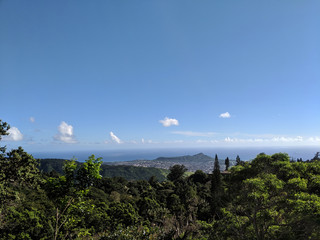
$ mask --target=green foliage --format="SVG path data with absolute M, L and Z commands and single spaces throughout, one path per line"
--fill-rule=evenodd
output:
M 221 181 L 222 181 L 221 177 L 220 166 L 219 162 L 218 157 L 219 156 L 215 155 L 214 167 L 212 175 L 211 186 L 211 191 L 213 195 L 213 198 L 215 198 L 215 197 L 221 189 Z
M 10 203 L 14 203 L 20 196 L 19 191 L 16 191 L 16 188 L 21 188 L 19 187 L 38 189 L 43 180 L 41 179 L 39 171 L 37 167 L 39 162 L 29 154 L 25 152 L 20 146 L 18 149 L 12 150 L 8 152 L 6 157 L 0 154 L 0 208 L 4 207 Z
M 39 164 L 39 169 L 40 171 L 49 175 L 51 172 L 55 172 L 61 175 L 63 175 L 64 174 L 63 167 L 65 163 L 66 160 L 64 159 L 39 159 L 40 165 Z M 79 164 L 78 162 L 77 164 Z
M 228 239 L 319 239 L 319 218 L 318 216 L 319 196 L 311 193 L 317 189 L 317 179 L 312 173 L 318 171 L 317 166 L 312 163 L 298 163 L 290 162 L 288 155 L 281 153 L 270 156 L 264 154 L 260 154 L 250 163 L 233 167 L 229 189 L 228 193 L 229 197 L 227 204 L 221 209 L 222 217 L 214 222 L 211 234 L 213 240 L 219 238 Z M 311 179 L 309 173 L 312 172 Z M 309 167 L 310 171 L 306 171 Z
M 66 187 L 69 188 L 73 187 L 75 184 L 75 180 L 77 176 L 77 165 L 75 159 L 71 159 L 70 161 L 68 160 L 65 161 L 63 167 L 64 177 L 59 178 L 64 181 L 65 181 Z
M 96 159 L 94 155 L 91 155 L 88 160 L 87 160 L 82 164 L 77 172 L 76 177 L 78 183 L 81 188 L 85 188 L 89 187 L 93 185 L 97 179 L 101 179 L 100 171 L 101 171 L 102 158 L 98 158 Z M 75 163 L 72 160 L 69 167 L 68 165 L 70 171 L 74 176 L 73 172 L 74 172 L 76 167 Z
M 164 181 L 169 172 L 169 170 L 150 167 L 150 168 L 132 166 L 120 165 L 113 165 L 101 164 L 101 170 L 100 174 L 104 177 L 110 177 L 108 178 L 117 177 L 122 177 L 128 180 L 149 180 L 152 176 L 156 176 L 159 181 Z M 40 159 L 40 163 L 39 170 L 49 175 L 55 172 L 62 175 L 64 174 L 63 165 L 64 167 L 65 162 L 70 160 L 58 159 Z M 77 169 L 81 166 L 82 163 L 76 161 Z
M 136 211 L 133 206 L 129 203 L 128 204 L 124 203 L 116 202 L 114 202 L 110 204 L 108 212 L 108 215 L 111 216 L 112 222 L 111 221 L 112 227 L 111 225 L 112 229 L 116 229 L 119 225 L 124 226 L 128 226 L 136 224 L 138 221 L 139 217 Z
M 21 206 L 19 207 L 10 206 L 6 211 L 6 215 L 4 220 L 6 223 L 6 227 L 2 233 L 1 239 L 14 239 L 13 236 L 14 236 L 18 239 L 45 239 L 47 233 L 44 231 L 43 226 L 45 217 L 42 212 L 34 208 L 29 209 Z
M 237 166 L 241 164 L 241 160 L 239 156 L 240 155 L 237 155 L 236 160 L 236 164 Z
M 10 125 L 8 123 L 4 122 L 0 119 L 0 142 L 2 138 L 2 136 L 7 135 L 8 135 L 8 130 L 10 129 Z
M 31 154 L 25 153 L 21 146 L 19 148 L 11 151 L 6 155 L 9 157 L 0 157 L 0 182 L 8 184 L 11 183 L 21 184 L 27 186 L 33 187 L 37 187 L 40 183 L 38 166 L 38 160 L 34 159 Z
M 193 182 L 194 183 L 204 184 L 209 181 L 208 175 L 201 170 L 197 170 L 196 172 L 189 177 L 189 180 Z
M 101 237 L 100 239 L 103 240 L 116 240 L 114 239 L 121 240 L 126 240 L 147 239 L 163 239 L 158 227 L 150 227 L 142 225 L 139 226 L 130 226 L 128 227 L 120 226 L 115 230 L 111 232 L 104 233 Z
M 159 181 L 163 181 L 166 180 L 166 176 L 168 175 L 169 171 L 165 169 L 154 168 L 152 167 L 149 168 L 132 166 L 118 165 L 108 165 L 104 164 L 101 166 L 102 170 L 102 176 L 111 178 L 112 177 L 122 177 L 128 180 L 148 180 L 153 176 L 155 176 Z
M 141 180 L 129 181 L 122 177 L 102 178 L 100 174 L 103 167 L 101 159 L 91 156 L 83 163 L 78 163 L 74 159 L 61 162 L 57 160 L 41 166 L 51 171 L 58 165 L 63 175 L 55 174 L 41 174 L 38 169 L 38 161 L 20 148 L 0 156 L 0 191 L 1 195 L 0 218 L 0 239 L 204 239 L 247 239 L 252 240 L 285 239 L 320 239 L 320 161 L 316 160 L 305 162 L 292 162 L 287 154 L 279 153 L 272 155 L 260 154 L 251 162 L 242 162 L 237 158 L 237 166 L 232 167 L 227 175 L 221 175 L 219 161 L 216 155 L 214 169 L 211 175 L 199 170 L 189 176 L 185 174 L 187 169 L 182 165 L 175 165 L 170 170 L 167 181 L 158 181 L 156 176 Z M 1 135 L 6 134 L 7 126 L 0 122 Z
M 170 172 L 167 177 L 168 179 L 168 180 L 172 181 L 176 181 L 182 179 L 187 170 L 187 168 L 183 165 L 173 165 L 170 169 L 169 168 Z
M 0 142 L 2 138 L 2 136 L 8 135 L 9 134 L 8 131 L 10 129 L 10 125 L 9 125 L 5 122 L 3 122 L 0 118 Z M 4 147 L 0 146 L 0 157 L 3 157 L 4 152 L 5 154 L 6 149 L 5 145 Z

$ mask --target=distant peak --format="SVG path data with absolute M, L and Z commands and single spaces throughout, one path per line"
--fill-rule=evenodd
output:
M 201 153 L 197 153 L 199 154 L 195 154 L 194 156 L 205 156 L 205 154 Z
M 208 161 L 206 160 L 211 160 L 213 159 L 209 156 L 202 153 L 199 153 L 193 156 L 192 157 L 198 160 L 203 160 Z

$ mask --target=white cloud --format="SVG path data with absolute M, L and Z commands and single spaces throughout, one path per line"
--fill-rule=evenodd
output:
M 110 132 L 110 136 L 113 142 L 115 142 L 119 144 L 123 143 L 122 142 L 113 132 Z
M 156 144 L 160 142 L 154 142 L 153 140 L 149 139 L 148 140 L 143 138 L 141 140 L 141 144 Z
M 5 141 L 19 141 L 23 140 L 23 135 L 19 130 L 19 129 L 15 127 L 11 127 L 8 131 L 9 135 L 4 136 L 3 139 Z
M 35 118 L 34 117 L 30 117 L 29 120 L 32 124 L 33 123 L 35 122 Z
M 214 132 L 201 132 L 185 131 L 175 131 L 171 133 L 180 135 L 189 136 L 205 137 L 209 137 L 218 134 Z
M 228 137 L 223 140 L 226 142 L 235 142 L 239 140 L 236 138 L 232 138 Z
M 303 140 L 304 139 L 300 136 L 298 136 L 294 138 L 288 137 L 275 137 L 271 139 L 271 141 L 276 142 L 302 142 Z
M 226 113 L 222 113 L 218 116 L 221 118 L 230 118 L 231 116 L 229 112 L 224 112 Z
M 311 137 L 307 139 L 309 140 L 307 141 L 312 142 L 320 142 L 320 138 L 318 137 Z
M 161 122 L 164 127 L 168 127 L 174 125 L 178 126 L 179 124 L 178 120 L 176 119 L 165 117 L 165 119 L 163 120 L 159 120 L 160 124 Z
M 73 127 L 72 125 L 68 125 L 66 122 L 62 121 L 60 125 L 58 127 L 58 134 L 54 136 L 54 139 L 60 141 L 67 143 L 76 143 L 77 141 L 75 139 L 73 132 Z

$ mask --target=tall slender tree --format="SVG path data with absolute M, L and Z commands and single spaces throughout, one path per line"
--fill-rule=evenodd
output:
M 212 182 L 211 187 L 212 193 L 218 192 L 216 191 L 220 188 L 221 184 L 221 177 L 220 166 L 217 154 L 215 156 L 214 167 L 212 177 Z
M 236 165 L 240 165 L 241 163 L 241 161 L 239 155 L 237 155 L 236 160 Z
M 221 177 L 220 166 L 217 154 L 215 156 L 214 167 L 212 175 L 211 186 L 211 212 L 213 217 L 215 218 L 219 218 L 220 213 L 221 199 L 221 189 L 222 181 Z
M 225 160 L 225 171 L 228 171 L 229 170 L 230 162 L 228 156 Z

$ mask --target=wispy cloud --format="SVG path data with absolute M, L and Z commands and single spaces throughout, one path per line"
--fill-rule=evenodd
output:
M 233 142 L 240 143 L 248 143 L 259 142 L 263 142 L 268 141 L 267 139 L 255 138 L 256 139 L 248 138 L 245 139 L 241 138 L 234 138 L 226 137 L 224 140 L 224 142 L 235 143 Z
M 110 140 L 105 141 L 105 143 L 110 144 L 110 143 L 123 144 L 124 146 L 131 145 L 143 145 L 164 146 L 172 145 L 181 146 L 247 146 L 277 146 L 314 145 L 320 143 L 320 137 L 316 136 L 317 137 L 287 136 L 275 135 L 263 134 L 261 138 L 257 133 L 257 137 L 247 137 L 244 135 L 237 137 L 230 135 L 226 137 L 220 135 L 223 133 L 207 132 L 177 131 L 172 133 L 187 137 L 190 136 L 195 137 L 199 137 L 198 139 L 188 140 L 184 139 L 174 140 L 162 140 L 160 141 L 148 140 L 144 138 L 127 141 L 119 139 L 113 132 L 110 132 Z
M 19 141 L 23 140 L 23 135 L 17 127 L 11 127 L 8 131 L 9 135 L 4 136 L 3 139 L 5 141 Z
M 160 142 L 156 142 L 150 139 L 146 139 L 142 138 L 140 142 L 138 140 L 137 143 L 146 144 L 156 144 Z
M 164 127 L 169 127 L 173 125 L 174 125 L 178 126 L 179 124 L 178 120 L 176 119 L 166 117 L 165 119 L 161 120 L 159 120 L 160 124 L 161 122 Z
M 171 140 L 169 141 L 165 141 L 162 143 L 167 144 L 181 144 L 186 142 L 182 140 Z
M 207 140 L 199 139 L 195 142 L 198 143 L 209 143 L 209 141 Z
M 224 112 L 226 113 L 222 113 L 218 116 L 221 118 L 230 118 L 231 116 L 229 112 Z
M 110 136 L 112 141 L 116 143 L 120 144 L 123 142 L 112 132 L 110 132 Z
M 320 142 L 320 137 L 309 137 L 308 140 L 310 142 Z
M 35 122 L 35 118 L 34 117 L 30 117 L 29 120 L 32 124 L 33 123 Z
M 174 134 L 186 136 L 190 136 L 203 137 L 208 137 L 218 134 L 214 132 L 203 132 L 187 131 L 173 131 L 175 132 L 171 132 Z
M 234 138 L 226 137 L 224 140 L 224 142 L 243 143 L 255 143 L 253 142 L 259 143 L 257 142 L 273 143 L 277 142 L 278 143 L 287 143 L 302 142 L 306 140 L 304 138 L 300 136 L 294 137 L 287 137 L 281 136 L 283 137 L 264 138 Z
M 68 125 L 66 122 L 62 121 L 60 125 L 58 127 L 58 134 L 55 135 L 54 138 L 56 140 L 67 143 L 76 143 L 77 141 L 75 139 L 73 132 L 73 127 L 72 125 Z

